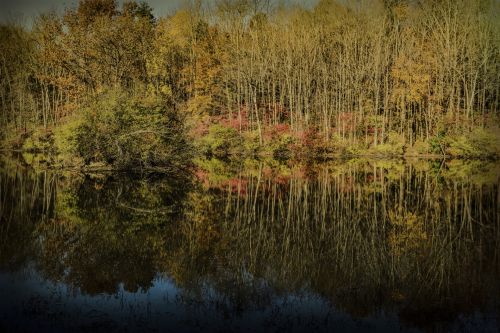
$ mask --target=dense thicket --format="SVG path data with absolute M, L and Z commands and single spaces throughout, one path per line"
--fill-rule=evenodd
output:
M 37 18 L 31 31 L 15 26 L 1 26 L 0 91 L 2 125 L 24 130 L 41 125 L 48 127 L 60 124 L 68 115 L 80 112 L 82 102 L 112 88 L 120 88 L 133 95 L 156 96 L 197 121 L 226 119 L 239 131 L 255 130 L 260 145 L 265 141 L 266 128 L 276 128 L 294 133 L 308 133 L 312 131 L 325 140 L 335 140 L 351 144 L 380 145 L 391 139 L 390 134 L 412 146 L 419 141 L 433 142 L 439 150 L 439 139 L 448 134 L 463 134 L 498 123 L 500 70 L 498 0 L 402 0 L 348 1 L 322 0 L 312 9 L 277 5 L 271 1 L 253 0 L 196 2 L 167 17 L 155 19 L 149 5 L 126 2 L 120 9 L 115 0 L 82 0 L 76 9 L 68 9 L 64 15 L 46 14 Z
M 191 146 L 187 140 L 183 116 L 158 99 L 152 98 L 132 98 L 122 91 L 111 91 L 102 94 L 92 103 L 87 103 L 82 112 L 83 118 L 70 135 L 65 134 L 75 142 L 76 153 L 84 159 L 85 164 L 102 162 L 120 169 L 152 168 L 169 166 L 176 167 L 173 171 L 177 171 L 185 167 L 193 156 Z M 59 136 L 63 136 L 62 132 Z

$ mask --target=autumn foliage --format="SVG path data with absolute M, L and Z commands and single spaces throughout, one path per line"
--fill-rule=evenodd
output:
M 497 155 L 499 112 L 498 68 L 499 60 L 497 1 L 480 0 L 436 1 L 345 1 L 321 0 L 312 8 L 280 5 L 278 1 L 198 1 L 164 17 L 155 18 L 148 4 L 128 1 L 121 6 L 114 0 L 81 0 L 77 7 L 67 9 L 64 14 L 46 13 L 36 18 L 31 29 L 10 25 L 0 26 L 0 45 L 2 50 L 0 83 L 1 123 L 8 133 L 25 133 L 37 127 L 59 126 L 72 117 L 81 115 L 85 105 L 111 89 L 120 89 L 134 98 L 158 98 L 184 115 L 196 141 L 211 134 L 221 140 L 224 135 L 251 152 L 268 147 L 285 157 L 287 150 L 296 148 L 314 156 L 335 152 L 358 153 L 363 152 L 401 154 L 406 153 L 468 155 L 463 151 L 478 146 L 473 139 L 475 133 L 485 133 L 490 145 L 484 155 Z M 236 152 L 236 148 L 223 144 L 204 151 L 217 150 L 223 155 Z

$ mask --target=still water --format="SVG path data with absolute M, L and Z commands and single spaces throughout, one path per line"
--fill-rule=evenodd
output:
M 158 331 L 163 332 L 230 332 L 234 331 L 301 332 L 305 331 L 378 332 L 497 332 L 500 322 L 500 175 L 498 163 L 481 161 L 399 160 L 349 160 L 317 165 L 288 165 L 252 162 L 227 164 L 219 161 L 199 161 L 192 172 L 171 175 L 108 173 L 81 173 L 31 168 L 18 159 L 3 157 L 0 161 L 0 331 L 45 332 L 103 331 L 108 332 Z

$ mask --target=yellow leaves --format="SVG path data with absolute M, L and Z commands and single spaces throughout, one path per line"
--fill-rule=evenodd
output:
M 187 104 L 187 111 L 192 114 L 195 115 L 201 115 L 207 112 L 212 103 L 212 99 L 211 96 L 207 95 L 197 95 L 189 100 Z
M 160 92 L 164 95 L 168 97 L 172 97 L 172 90 L 170 86 L 166 85 L 162 85 L 160 88 Z
M 187 47 L 189 43 L 191 36 L 193 28 L 192 24 L 194 19 L 192 13 L 186 10 L 179 10 L 175 15 L 165 20 L 161 20 L 158 27 L 162 33 L 169 37 L 173 42 L 181 47 Z
M 393 8 L 394 16 L 400 20 L 403 20 L 407 18 L 409 15 L 410 10 L 408 4 L 402 3 L 399 4 Z
M 346 6 L 341 5 L 338 1 L 332 0 L 320 0 L 314 9 L 314 13 L 316 17 L 317 17 L 325 23 L 336 29 L 342 27 L 342 20 L 347 20 L 349 12 Z
M 156 29 L 155 41 L 153 43 L 154 50 L 147 61 L 149 74 L 157 76 L 159 81 L 168 82 L 174 81 L 176 85 L 159 85 L 156 89 L 165 96 L 174 96 L 174 90 L 183 92 L 190 96 L 188 103 L 188 112 L 195 113 L 203 113 L 213 106 L 213 96 L 222 93 L 219 84 L 222 71 L 222 62 L 226 60 L 225 52 L 222 51 L 222 44 L 218 42 L 220 37 L 217 28 L 209 27 L 207 23 L 201 20 L 192 12 L 185 10 L 180 10 L 174 16 L 160 20 Z
M 428 237 L 425 228 L 424 222 L 422 217 L 417 215 L 416 214 L 405 210 L 401 207 L 399 207 L 389 212 L 389 219 L 393 227 L 389 235 L 388 240 L 392 253 L 397 257 L 399 257 L 407 253 L 416 252 L 420 252 L 424 247 Z
M 394 87 L 392 97 L 393 102 L 401 100 L 411 103 L 420 103 L 426 98 L 430 97 L 432 93 L 431 89 L 432 75 L 436 65 L 436 55 L 423 45 L 427 42 L 423 41 L 421 42 L 417 41 L 418 46 L 407 50 L 403 50 L 397 57 L 391 69 L 391 75 L 394 81 Z

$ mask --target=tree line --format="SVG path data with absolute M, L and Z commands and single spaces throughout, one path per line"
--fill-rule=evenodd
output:
M 379 145 L 389 141 L 391 133 L 411 146 L 420 141 L 427 141 L 450 134 L 468 133 L 474 129 L 494 126 L 499 121 L 499 2 L 492 0 L 389 0 L 362 1 L 320 0 L 312 9 L 266 0 L 237 0 L 191 1 L 171 15 L 155 18 L 149 4 L 130 1 L 119 7 L 115 0 L 81 0 L 76 8 L 67 9 L 62 15 L 47 13 L 36 18 L 31 29 L 16 25 L 0 25 L 1 70 L 0 81 L 1 125 L 19 131 L 42 126 L 46 128 L 56 127 L 81 110 L 83 105 L 109 89 L 120 89 L 133 96 L 153 96 L 199 123 L 207 120 L 230 119 L 239 132 L 255 130 L 260 146 L 265 140 L 265 129 L 282 126 L 292 133 L 312 131 L 324 140 L 336 140 L 352 144 Z

